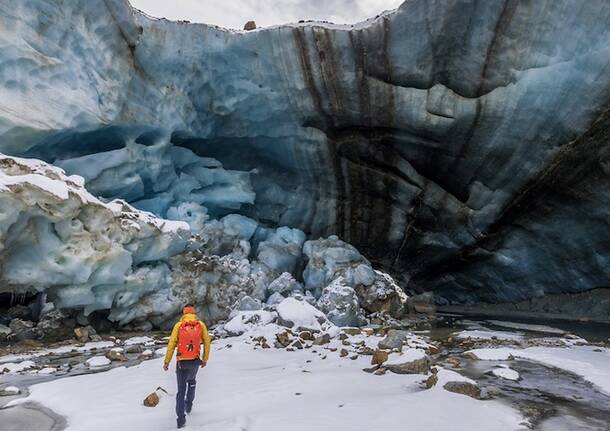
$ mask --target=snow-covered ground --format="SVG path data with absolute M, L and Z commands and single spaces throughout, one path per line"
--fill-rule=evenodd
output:
M 420 375 L 401 375 L 389 373 L 379 376 L 361 371 L 370 365 L 371 356 L 361 356 L 357 359 L 339 358 L 340 349 L 334 352 L 319 346 L 292 352 L 281 349 L 260 349 L 246 342 L 251 338 L 245 336 L 215 341 L 208 367 L 199 372 L 195 410 L 188 420 L 187 429 L 212 431 L 341 430 L 471 430 L 475 429 L 498 430 L 520 430 L 522 419 L 514 409 L 495 401 L 481 401 L 443 390 L 443 383 L 467 379 L 450 370 L 440 370 L 438 384 L 430 390 L 421 389 L 420 382 L 427 377 Z M 29 397 L 15 402 L 35 401 L 66 417 L 68 421 L 68 431 L 147 430 L 169 430 L 175 428 L 174 405 L 175 377 L 173 372 L 163 372 L 160 358 L 129 368 L 117 368 L 107 372 L 61 379 L 33 386 Z M 156 408 L 143 407 L 142 400 L 159 386 L 168 390 L 169 396 L 159 391 L 161 402 Z
M 597 386 L 605 393 L 610 395 L 610 349 L 592 346 L 571 346 L 569 347 L 531 347 L 523 349 L 509 347 L 473 349 L 468 352 L 482 360 L 498 361 L 507 360 L 511 356 L 535 361 L 574 373 Z

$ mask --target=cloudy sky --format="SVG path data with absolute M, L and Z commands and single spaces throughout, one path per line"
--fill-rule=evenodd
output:
M 340 24 L 347 23 L 355 23 L 374 16 L 383 11 L 397 7 L 405 0 L 171 0 L 130 0 L 133 6 L 153 16 L 176 20 L 180 19 L 219 25 L 224 27 L 241 29 L 246 21 L 253 20 L 261 27 L 292 22 L 304 19 L 326 20 Z

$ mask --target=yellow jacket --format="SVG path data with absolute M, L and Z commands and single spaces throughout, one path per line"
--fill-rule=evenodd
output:
M 178 322 L 174 325 L 167 347 L 164 363 L 168 365 L 171 361 L 178 342 L 179 329 L 182 322 L 198 320 L 196 314 L 184 314 Z M 202 361 L 208 361 L 211 346 L 211 342 L 206 325 L 201 321 L 199 321 L 202 327 L 202 342 L 204 347 Z M 176 360 L 182 360 L 179 356 Z

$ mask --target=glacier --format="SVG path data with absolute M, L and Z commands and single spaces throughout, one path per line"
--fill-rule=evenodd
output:
M 374 267 L 392 275 L 405 292 L 432 292 L 438 304 L 521 302 L 558 294 L 584 292 L 608 287 L 610 279 L 609 192 L 610 6 L 607 1 L 543 0 L 537 2 L 409 0 L 396 9 L 352 26 L 305 22 L 248 31 L 232 31 L 213 26 L 153 18 L 131 7 L 127 0 L 25 0 L 17 3 L 0 0 L 0 152 L 11 156 L 41 159 L 85 180 L 88 191 L 106 202 L 121 198 L 129 208 L 188 223 L 192 235 L 187 251 L 163 250 L 158 238 L 142 244 L 139 252 L 117 250 L 116 275 L 100 272 L 96 292 L 107 299 L 121 290 L 122 305 L 113 306 L 113 318 L 123 322 L 175 313 L 175 304 L 153 310 L 161 301 L 145 290 L 149 280 L 180 279 L 205 300 L 209 316 L 225 316 L 227 307 L 244 293 L 265 301 L 272 293 L 320 295 L 338 277 L 327 277 L 328 266 L 313 266 L 307 240 L 343 241 L 359 254 L 340 270 L 343 279 L 382 283 Z M 72 271 L 49 275 L 69 304 L 71 289 L 79 290 L 90 267 L 64 252 L 65 242 L 24 245 L 21 254 L 45 253 L 67 261 Z M 5 290 L 15 290 L 10 277 L 24 280 L 23 288 L 43 289 L 32 278 L 41 269 L 13 269 L 4 264 Z M 216 280 L 201 281 L 212 273 L 192 268 L 203 265 L 224 268 Z M 209 285 L 245 286 L 225 295 Z M 371 307 L 397 310 L 395 299 Z M 363 282 L 354 293 L 379 292 Z M 72 235 L 76 227 L 69 225 L 53 235 Z M 6 233 L 12 222 L 4 218 L 0 229 Z M 43 220 L 34 230 L 50 229 Z M 123 279 L 120 290 L 112 276 Z

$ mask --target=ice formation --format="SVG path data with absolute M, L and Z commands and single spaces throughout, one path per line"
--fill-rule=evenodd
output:
M 324 254 L 324 266 L 344 269 L 345 262 L 357 261 L 363 273 L 374 274 L 370 264 L 352 247 L 335 238 L 305 243 L 305 234 L 297 229 L 285 227 L 274 229 L 261 227 L 256 221 L 234 213 L 219 220 L 208 220 L 205 206 L 180 203 L 171 215 L 184 221 L 166 220 L 133 207 L 122 200 L 102 201 L 85 190 L 83 178 L 75 175 L 68 176 L 62 169 L 38 160 L 0 155 L 0 255 L 4 280 L 14 292 L 44 294 L 43 315 L 50 316 L 53 308 L 78 311 L 85 319 L 92 313 L 102 310 L 110 321 L 123 325 L 134 322 L 142 327 L 165 326 L 189 301 L 197 306 L 202 316 L 211 323 L 232 317 L 229 328 L 269 321 L 270 311 L 263 311 L 263 302 L 277 312 L 279 318 L 305 325 L 299 315 L 312 310 L 318 296 L 309 291 L 295 278 L 301 278 L 306 256 L 310 256 L 308 267 L 321 259 L 317 254 Z M 317 302 L 335 324 L 361 325 L 366 323 L 356 292 L 349 286 L 349 299 L 338 293 L 337 283 L 344 285 L 343 277 L 328 273 L 321 285 L 331 284 Z M 327 319 L 321 311 L 316 310 L 319 325 Z M 331 253 L 329 245 L 338 245 Z M 375 276 L 368 280 L 372 286 Z M 48 320 L 43 317 L 39 326 Z
M 194 231 L 207 230 L 207 253 L 225 255 L 225 247 L 237 263 L 248 257 L 257 273 L 249 293 L 262 300 L 269 283 L 286 271 L 298 275 L 306 259 L 299 255 L 301 241 L 335 235 L 360 250 L 369 262 L 395 277 L 403 289 L 413 292 L 433 291 L 436 303 L 511 302 L 608 286 L 610 281 L 610 245 L 607 222 L 610 193 L 608 169 L 610 70 L 610 5 L 607 1 L 543 0 L 532 2 L 485 2 L 442 0 L 431 6 L 428 0 L 407 0 L 399 8 L 353 26 L 301 23 L 245 32 L 152 18 L 132 8 L 126 0 L 96 0 L 74 3 L 52 0 L 20 2 L 0 10 L 0 152 L 43 159 L 85 178 L 92 193 L 108 199 L 121 198 L 160 217 L 185 220 Z M 302 282 L 315 298 L 335 278 L 311 265 Z M 138 267 L 129 282 L 136 286 L 149 278 L 163 279 L 163 265 Z M 370 281 L 375 274 L 353 267 L 344 277 Z M 237 267 L 221 281 L 230 284 L 244 275 Z M 248 219 L 223 218 L 236 212 Z M 593 317 L 607 319 L 603 309 Z

